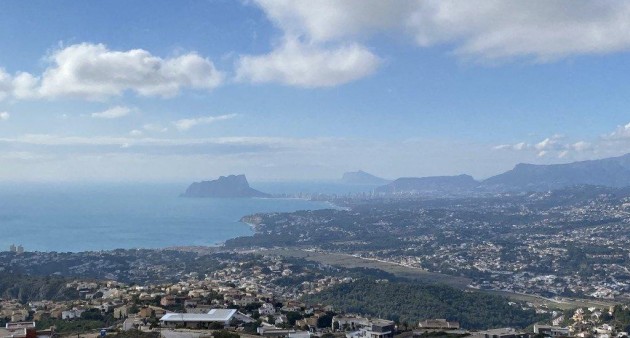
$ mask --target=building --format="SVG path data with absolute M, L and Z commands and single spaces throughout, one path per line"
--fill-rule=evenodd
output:
M 167 327 L 174 328 L 179 327 L 205 329 L 210 328 L 211 325 L 215 323 L 219 323 L 227 326 L 238 311 L 234 309 L 213 309 L 205 314 L 183 313 L 168 313 L 161 317 L 160 320 L 162 327 Z
M 11 322 L 6 324 L 4 328 L 0 328 L 0 338 L 50 338 L 53 334 L 52 330 L 36 331 L 36 322 Z
M 81 314 L 86 310 L 80 309 L 74 309 L 70 310 L 64 311 L 62 313 L 62 317 L 61 317 L 63 320 L 67 320 L 76 319 L 81 317 Z
M 113 317 L 116 319 L 120 319 L 124 318 L 128 316 L 129 306 L 125 305 L 124 305 L 114 309 L 113 313 Z
M 264 303 L 258 310 L 259 314 L 262 315 L 274 315 L 276 312 L 276 310 L 273 304 L 269 303 Z
M 257 333 L 262 336 L 265 337 L 288 337 L 292 334 L 296 334 L 296 330 L 292 329 L 286 329 L 278 328 L 272 325 L 266 326 L 262 326 L 257 328 Z
M 162 297 L 160 301 L 160 305 L 165 307 L 170 306 L 176 305 L 176 299 L 174 296 L 170 295 L 165 295 L 167 296 Z
M 346 334 L 346 338 L 393 338 L 395 330 L 395 323 L 392 321 L 381 319 L 370 319 L 368 325 L 362 327 L 357 331 Z
M 145 323 L 139 318 L 134 318 L 136 317 L 132 318 L 126 318 L 122 326 L 123 331 L 128 331 L 130 330 L 137 329 Z
M 431 330 L 459 330 L 460 326 L 459 322 L 450 322 L 445 319 L 429 319 L 419 322 L 418 326 L 420 329 Z
M 483 331 L 475 332 L 470 335 L 470 338 L 529 338 L 529 334 L 516 330 L 512 328 L 502 328 L 498 329 L 495 329 Z
M 544 334 L 545 336 L 552 337 L 564 337 L 569 336 L 570 332 L 569 327 L 565 328 L 557 326 L 552 326 L 535 324 L 534 327 L 534 333 L 539 334 Z
M 352 316 L 334 316 L 332 322 L 332 327 L 333 331 L 339 329 L 345 331 L 349 331 L 349 330 L 353 331 L 357 330 L 362 327 L 369 325 L 369 321 L 367 318 Z

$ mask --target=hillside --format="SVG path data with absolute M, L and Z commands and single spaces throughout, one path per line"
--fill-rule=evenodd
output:
M 336 310 L 351 313 L 357 313 L 411 323 L 415 323 L 422 319 L 443 318 L 454 321 L 459 321 L 462 327 L 469 329 L 476 329 L 506 327 L 525 327 L 545 318 L 535 314 L 534 310 L 524 310 L 518 305 L 509 305 L 507 298 L 476 292 L 466 292 L 446 286 L 417 283 L 399 282 L 384 282 L 378 283 L 372 280 L 363 279 L 352 283 L 342 284 L 313 295 L 308 295 L 303 299 L 308 303 L 331 304 Z
M 354 172 L 348 172 L 344 173 L 341 180 L 344 184 L 363 185 L 384 185 L 389 183 L 392 181 L 379 177 L 375 176 L 366 172 L 361 170 Z
M 545 165 L 523 164 L 516 165 L 513 169 L 501 174 L 489 178 L 482 182 L 482 186 L 486 189 L 502 191 L 535 191 L 559 189 L 576 185 L 586 185 L 616 187 L 623 187 L 630 186 L 630 153 L 622 156 L 597 160 L 583 161 L 564 164 Z

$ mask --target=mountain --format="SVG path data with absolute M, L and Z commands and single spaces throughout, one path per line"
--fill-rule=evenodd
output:
M 389 180 L 375 176 L 366 172 L 360 170 L 355 172 L 347 172 L 343 174 L 341 181 L 346 184 L 361 185 L 382 185 L 392 182 Z
M 622 156 L 597 160 L 582 161 L 564 164 L 545 165 L 523 164 L 517 164 L 513 169 L 506 172 L 489 178 L 482 182 L 483 188 L 501 191 L 540 191 L 557 189 L 577 185 L 595 185 L 613 187 L 623 187 L 630 186 L 630 153 Z
M 439 176 L 415 178 L 414 177 L 400 178 L 388 184 L 376 189 L 376 193 L 403 194 L 457 194 L 469 192 L 479 186 L 479 182 L 469 175 L 460 175 L 456 176 Z
M 192 183 L 187 189 L 185 193 L 181 195 L 182 197 L 205 198 L 238 198 L 261 197 L 270 197 L 270 195 L 254 189 L 250 187 L 245 175 L 230 175 L 228 176 L 222 176 L 217 179 L 218 180 L 197 182 Z

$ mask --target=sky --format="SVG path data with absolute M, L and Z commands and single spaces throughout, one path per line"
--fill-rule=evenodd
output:
M 596 0 L 474 0 L 462 1 L 440 0 L 195 0 L 30 1 L 8 0 L 0 2 L 0 181 L 137 181 L 182 182 L 243 173 L 252 181 L 334 180 L 346 171 L 363 170 L 387 178 L 466 174 L 482 179 L 508 170 L 518 163 L 562 163 L 621 155 L 630 152 L 630 6 L 628 1 Z

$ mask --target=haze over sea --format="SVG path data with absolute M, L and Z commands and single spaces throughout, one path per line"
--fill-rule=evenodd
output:
M 187 188 L 185 184 L 1 184 L 0 189 L 0 251 L 8 250 L 10 244 L 23 245 L 26 251 L 49 251 L 70 252 L 114 249 L 119 248 L 161 248 L 175 246 L 214 245 L 236 237 L 254 234 L 247 224 L 239 222 L 242 216 L 259 212 L 284 212 L 330 208 L 331 204 L 297 199 L 195 199 L 177 197 Z M 296 192 L 297 187 L 288 185 L 263 184 L 251 186 L 255 188 L 266 188 L 272 193 L 283 191 Z

